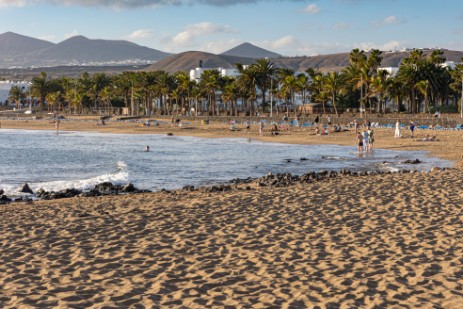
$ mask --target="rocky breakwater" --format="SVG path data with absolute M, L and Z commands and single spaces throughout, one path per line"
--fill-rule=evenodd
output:
M 31 202 L 33 201 L 32 197 L 35 195 L 36 198 L 43 200 L 50 200 L 67 198 L 78 197 L 91 197 L 107 195 L 117 195 L 122 194 L 143 193 L 150 192 L 152 191 L 138 189 L 131 183 L 124 185 L 116 185 L 109 182 L 104 182 L 93 186 L 95 187 L 88 191 L 84 191 L 77 189 L 67 189 L 56 191 L 46 191 L 42 189 L 37 190 L 35 193 L 32 191 L 27 183 L 18 188 L 17 193 L 26 194 L 16 198 L 10 198 L 4 195 L 4 191 L 0 189 L 0 204 L 5 204 L 13 202 Z
M 342 169 L 338 171 L 332 171 L 326 170 L 318 172 L 311 172 L 301 175 L 293 175 L 289 173 L 275 174 L 270 173 L 265 176 L 257 178 L 250 178 L 242 179 L 238 178 L 231 180 L 231 183 L 238 185 L 247 185 L 249 190 L 251 184 L 260 187 L 287 187 L 294 184 L 301 183 L 312 183 L 338 177 L 361 177 L 373 175 L 388 174 L 399 173 L 403 174 L 412 173 L 420 173 L 413 170 L 404 169 L 397 171 L 384 171 L 380 170 L 374 171 L 363 171 L 359 172 L 346 169 Z M 447 168 L 443 168 L 435 167 L 430 171 L 433 172 L 449 169 Z

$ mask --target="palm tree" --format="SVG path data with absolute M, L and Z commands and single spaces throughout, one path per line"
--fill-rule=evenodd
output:
M 256 83 L 255 74 L 248 68 L 241 64 L 236 64 L 237 70 L 239 71 L 239 75 L 236 81 L 242 100 L 244 103 L 244 109 L 246 112 L 250 112 L 250 114 L 254 114 L 254 106 L 253 99 L 256 98 L 256 87 L 257 89 Z
M 311 80 L 310 88 L 309 88 L 311 92 L 311 100 L 314 102 L 321 103 L 322 105 L 324 115 L 326 113 L 325 106 L 326 100 L 326 96 L 324 92 L 323 93 L 324 78 L 323 73 L 317 70 L 311 69 L 311 68 L 306 70 L 306 72 L 309 76 Z
M 399 68 L 397 76 L 405 86 L 408 92 L 409 111 L 415 114 L 418 110 L 416 102 L 416 83 L 422 79 L 422 68 L 425 62 L 424 56 L 422 51 L 418 50 L 413 50 L 408 57 L 404 58 Z
M 385 70 L 380 70 L 378 74 L 373 78 L 371 85 L 371 93 L 374 95 L 378 97 L 378 101 L 377 112 L 381 113 L 385 112 L 386 108 L 386 101 L 385 99 L 388 93 L 391 86 L 391 81 L 389 76 L 389 72 Z
M 177 89 L 179 96 L 180 100 L 180 104 L 183 110 L 187 111 L 189 108 L 189 103 L 187 107 L 186 103 L 190 96 L 190 92 L 192 87 L 192 83 L 189 76 L 186 72 L 182 71 L 178 71 L 174 76 L 177 85 Z
M 9 99 L 15 102 L 16 104 L 16 109 L 19 109 L 20 107 L 21 101 L 26 98 L 26 93 L 25 93 L 23 88 L 19 86 L 15 85 L 13 86 L 12 86 L 9 92 Z
M 337 96 L 341 90 L 343 86 L 343 82 L 344 78 L 343 75 L 337 72 L 330 72 L 325 76 L 324 81 L 324 91 L 330 96 L 332 105 L 333 105 L 336 115 L 337 116 L 338 116 L 338 112 L 336 106 L 336 102 Z
M 289 115 L 290 110 L 294 110 L 295 100 L 295 93 L 300 89 L 299 86 L 297 77 L 293 75 L 288 75 L 282 80 L 281 81 L 280 88 L 282 92 L 284 95 L 286 107 L 288 113 Z
M 156 95 L 158 95 L 160 103 L 160 107 L 164 115 L 170 114 L 170 110 L 168 104 L 168 96 L 174 87 L 174 80 L 173 76 L 168 73 L 164 71 L 155 71 L 156 78 L 156 82 L 154 86 Z
M 209 110 L 213 116 L 216 112 L 216 92 L 220 87 L 220 72 L 216 69 L 209 69 L 202 72 L 200 86 L 205 93 L 208 100 Z
M 55 104 L 60 101 L 61 96 L 60 98 L 60 94 L 57 90 L 56 92 L 49 92 L 46 97 L 46 100 L 48 104 L 48 108 L 50 112 L 50 110 L 55 110 Z
M 254 76 L 257 88 L 261 91 L 262 95 L 262 110 L 264 113 L 267 102 L 266 101 L 266 95 L 267 91 L 270 87 L 271 83 L 271 79 L 275 73 L 276 69 L 273 63 L 268 59 L 263 58 L 259 59 L 253 64 L 249 68 Z
M 373 77 L 371 84 L 371 93 L 378 97 L 378 101 L 377 112 L 381 114 L 386 111 L 386 101 L 385 99 L 389 92 L 391 85 L 391 81 L 389 76 L 389 72 L 385 70 L 380 70 L 377 75 Z
M 91 80 L 92 80 L 90 95 L 93 100 L 94 104 L 94 108 L 96 111 L 97 107 L 97 101 L 99 100 L 100 92 L 106 87 L 110 86 L 112 81 L 111 80 L 109 76 L 108 76 L 104 73 L 98 73 L 94 74 Z
M 228 77 L 229 78 L 225 78 L 225 84 L 221 97 L 223 101 L 224 102 L 229 106 L 228 111 L 230 115 L 238 116 L 237 115 L 237 102 L 239 98 L 240 94 L 238 86 L 238 84 L 236 83 L 234 78 Z
M 47 79 L 47 75 L 45 72 L 41 72 L 39 76 L 32 79 L 32 83 L 30 88 L 31 92 L 32 95 L 39 98 L 39 110 L 42 111 L 44 106 L 44 103 L 46 99 L 46 96 L 50 90 L 50 84 L 48 80 Z
M 427 80 L 420 80 L 415 84 L 415 88 L 423 95 L 424 99 L 424 111 L 426 111 L 430 112 L 430 110 L 428 104 L 428 99 L 430 87 L 430 82 Z

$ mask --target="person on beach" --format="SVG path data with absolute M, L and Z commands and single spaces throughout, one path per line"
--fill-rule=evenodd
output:
M 400 122 L 398 119 L 396 122 L 395 129 L 395 133 L 394 137 L 396 138 L 400 138 L 401 137 L 400 128 Z
M 277 124 L 274 124 L 271 129 L 271 135 L 277 135 L 279 134 L 279 130 Z
M 425 137 L 420 140 L 422 141 L 439 141 L 435 135 L 431 137 L 429 134 L 428 135 L 427 133 Z
M 373 129 L 370 127 L 369 127 L 367 132 L 368 132 L 369 139 L 368 142 L 368 149 L 371 150 L 373 149 L 374 138 L 373 133 L 374 135 Z
M 150 151 L 150 147 L 148 146 L 145 147 L 145 152 L 149 152 Z
M 237 122 L 233 121 L 232 120 L 231 125 L 229 129 L 231 131 L 237 131 L 236 123 Z
M 410 129 L 411 134 L 411 138 L 414 138 L 414 135 L 415 125 L 413 121 L 410 121 L 409 129 Z
M 363 134 L 360 132 L 357 133 L 357 137 L 356 141 L 357 139 L 358 152 L 361 153 L 363 149 Z
M 318 127 L 320 117 L 318 116 L 320 115 L 317 115 L 314 121 L 316 127 Z
M 359 125 L 356 119 L 354 119 L 354 126 L 355 132 L 356 134 L 360 131 L 357 130 L 359 129 Z
M 363 149 L 364 151 L 368 151 L 369 140 L 369 136 L 367 131 L 368 130 L 364 129 L 362 134 L 363 138 Z
M 59 131 L 60 120 L 58 119 L 55 120 L 55 126 L 57 134 Z
M 251 122 L 247 121 L 246 122 L 245 132 L 249 133 L 250 131 L 250 123 Z

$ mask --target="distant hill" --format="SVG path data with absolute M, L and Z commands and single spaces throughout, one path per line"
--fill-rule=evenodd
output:
M 158 61 L 170 55 L 170 54 L 138 45 L 127 41 L 93 40 L 87 38 L 83 36 L 76 36 L 62 42 L 44 49 L 25 54 L 23 62 L 27 64 L 27 58 L 32 59 L 35 65 L 39 62 L 42 66 L 59 65 L 88 65 L 118 63 L 134 61 L 147 62 L 153 62 Z
M 171 56 L 151 65 L 144 70 L 149 71 L 163 70 L 170 73 L 174 73 L 179 71 L 183 71 L 187 72 L 198 67 L 201 60 L 203 68 L 223 68 L 227 69 L 232 68 L 236 68 L 235 63 L 247 64 L 251 64 L 255 61 L 251 58 L 220 55 L 196 51 L 190 51 Z
M 297 72 L 302 72 L 309 68 L 315 68 L 324 71 L 333 71 L 340 70 L 349 65 L 349 53 L 340 53 L 336 54 L 322 55 L 307 57 L 300 57 L 288 58 L 272 59 L 276 67 L 287 68 L 291 69 Z M 383 52 L 382 57 L 381 67 L 399 67 L 402 60 L 410 55 L 409 51 L 405 52 Z M 462 62 L 463 51 L 457 51 L 443 50 L 444 54 L 443 55 L 447 61 Z M 432 50 L 426 50 L 422 52 L 425 56 L 429 56 L 432 52 Z
M 218 55 L 203 52 L 191 51 L 173 55 L 148 67 L 146 70 L 164 70 L 170 73 L 174 73 L 178 71 L 188 71 L 199 66 L 199 60 L 203 61 L 203 67 L 208 68 L 236 68 L 235 63 L 247 64 L 251 64 L 255 62 L 254 58 Z M 314 68 L 325 72 L 340 70 L 349 65 L 349 53 L 334 54 L 313 56 L 277 58 L 269 59 L 278 68 L 286 68 L 294 70 L 296 72 L 303 72 L 309 68 Z M 383 59 L 381 65 L 383 67 L 398 67 L 403 59 L 409 56 L 410 52 L 391 52 L 382 54 Z M 447 61 L 461 62 L 463 57 L 463 51 L 457 51 L 443 50 Z M 431 54 L 432 50 L 422 52 L 427 56 Z
M 255 59 L 266 58 L 278 58 L 282 56 L 278 54 L 264 49 L 249 43 L 244 43 L 242 44 L 222 53 L 219 55 L 227 56 L 231 56 L 251 58 Z
M 4 58 L 0 58 L 0 67 L 4 68 L 13 67 L 41 67 L 58 66 L 81 65 L 117 65 L 126 64 L 128 65 L 152 63 L 163 59 L 171 54 L 157 50 L 142 46 L 126 41 L 109 40 L 89 39 L 83 36 L 76 36 L 56 44 L 30 38 L 12 33 L 6 33 L 0 36 L 0 50 L 5 49 L 9 51 L 9 57 Z M 4 42 L 14 41 L 23 43 L 9 44 L 3 43 L 2 38 L 4 38 Z
M 2 57 L 6 57 L 43 49 L 54 45 L 54 43 L 25 36 L 11 32 L 7 32 L 0 35 L 0 53 Z

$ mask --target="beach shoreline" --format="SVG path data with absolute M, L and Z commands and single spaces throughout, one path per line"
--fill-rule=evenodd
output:
M 157 126 L 143 126 L 143 121 L 107 121 L 105 125 L 97 125 L 99 118 L 91 119 L 70 118 L 66 121 L 60 121 L 59 131 L 81 131 L 107 133 L 134 134 L 158 134 L 163 135 L 168 134 L 180 136 L 191 136 L 205 138 L 249 138 L 260 141 L 267 142 L 310 145 L 315 144 L 328 144 L 350 146 L 355 144 L 355 136 L 351 127 L 348 131 L 333 133 L 324 136 L 316 135 L 313 127 L 301 127 L 287 126 L 289 131 L 283 130 L 276 136 L 271 136 L 269 125 L 264 130 L 264 135 L 260 136 L 258 132 L 258 124 L 252 124 L 250 132 L 245 131 L 245 124 L 239 124 L 236 131 L 230 131 L 230 123 L 216 121 L 206 125 L 200 120 L 184 123 L 180 126 L 176 126 L 172 123 L 164 122 Z M 410 131 L 402 130 L 403 138 L 396 139 L 392 128 L 374 128 L 375 134 L 375 141 L 374 148 L 408 150 L 424 150 L 437 157 L 455 162 L 455 167 L 459 168 L 463 167 L 463 156 L 453 150 L 463 145 L 463 134 L 456 130 L 445 130 L 417 129 L 414 138 L 410 138 Z M 35 120 L 2 120 L 2 129 L 49 130 L 57 131 L 54 121 L 45 119 Z M 435 142 L 428 142 L 420 140 L 427 135 L 434 136 L 439 140 Z
M 114 196 L 85 197 L 0 205 L 0 274 L 0 306 L 4 308 L 33 307 L 128 307 L 136 305 L 147 307 L 186 307 L 193 308 L 216 307 L 258 308 L 279 307 L 297 308 L 324 307 L 401 307 L 406 306 L 458 308 L 463 300 L 463 259 L 463 216 L 461 208 L 463 203 L 462 156 L 459 151 L 463 145 L 462 133 L 457 131 L 418 130 L 416 138 L 393 139 L 393 129 L 375 129 L 376 148 L 427 151 L 432 155 L 455 162 L 455 168 L 422 173 L 402 173 L 370 175 L 365 177 L 332 177 L 323 181 L 297 182 L 287 186 L 263 186 L 256 182 L 234 186 L 229 190 L 176 190 Z M 354 145 L 354 134 L 346 132 L 317 136 L 309 128 L 293 128 L 276 136 L 258 136 L 257 126 L 250 131 L 229 131 L 225 123 L 194 124 L 177 127 L 168 124 L 157 127 L 142 127 L 137 123 L 108 123 L 104 126 L 97 126 L 92 122 L 61 122 L 60 130 L 80 131 L 85 130 L 107 133 L 188 135 L 209 138 L 253 138 L 257 140 L 286 143 Z M 23 129 L 55 129 L 51 122 L 2 121 L 2 128 Z M 426 142 L 418 140 L 426 134 L 437 135 L 438 141 Z

